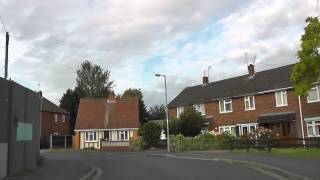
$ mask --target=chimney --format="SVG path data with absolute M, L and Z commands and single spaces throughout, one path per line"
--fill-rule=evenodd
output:
M 115 100 L 115 95 L 114 91 L 108 91 L 108 95 L 107 100 L 110 102 L 114 102 Z
M 203 84 L 205 84 L 209 83 L 209 80 L 207 76 L 204 76 L 203 79 Z
M 255 72 L 254 65 L 253 64 L 249 64 L 248 66 L 248 70 L 249 76 L 253 76 Z

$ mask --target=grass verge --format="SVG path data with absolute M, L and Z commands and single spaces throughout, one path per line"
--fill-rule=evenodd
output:
M 250 149 L 249 153 L 248 151 L 247 153 L 246 150 L 235 150 L 234 152 L 246 153 L 259 154 L 269 155 L 284 156 L 296 157 L 313 158 L 320 158 L 320 148 L 312 148 L 308 149 L 302 148 L 295 148 L 297 149 L 291 148 L 273 148 L 269 154 L 267 151 L 262 150 Z

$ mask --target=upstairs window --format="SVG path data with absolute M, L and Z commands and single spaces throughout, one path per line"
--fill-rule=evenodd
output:
M 245 110 L 254 110 L 255 108 L 255 101 L 254 96 L 248 96 L 244 98 L 245 106 Z
M 276 107 L 286 106 L 288 105 L 287 100 L 287 95 L 286 90 L 282 90 L 284 91 L 279 91 L 275 92 L 276 103 Z
M 232 100 L 230 99 L 226 99 L 224 100 L 220 100 L 219 103 L 220 113 L 225 113 L 232 112 Z
M 192 106 L 196 109 L 195 110 L 201 113 L 201 115 L 205 115 L 205 105 L 203 104 L 196 104 Z
M 54 114 L 54 122 L 58 122 L 58 114 Z
M 62 115 L 62 122 L 65 122 L 66 120 L 66 119 L 65 115 Z
M 317 85 L 313 87 L 309 90 L 307 98 L 307 102 L 309 103 L 316 102 L 320 101 L 320 87 L 319 87 L 320 85 Z
M 178 106 L 177 109 L 177 118 L 180 118 L 180 114 L 184 111 L 184 107 L 182 106 Z

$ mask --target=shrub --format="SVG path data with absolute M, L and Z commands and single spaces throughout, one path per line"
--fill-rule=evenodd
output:
M 215 149 L 215 136 L 209 133 L 205 133 L 203 134 L 202 134 L 198 136 L 194 139 L 196 141 L 192 144 L 197 145 L 195 146 L 199 148 L 195 150 L 208 150 Z
M 162 130 L 160 125 L 156 123 L 152 122 L 148 122 L 144 124 L 142 128 L 142 135 L 143 139 L 149 146 L 153 146 L 157 144 L 158 141 L 159 143 L 161 132 Z
M 200 113 L 198 112 L 193 108 L 186 108 L 184 112 L 180 114 L 181 126 L 181 133 L 185 136 L 191 136 L 193 137 L 199 134 L 200 134 L 204 122 L 202 117 Z
M 144 143 L 142 138 L 140 137 L 136 139 L 130 139 L 130 149 L 134 150 L 135 151 L 139 151 L 144 149 Z
M 221 134 L 216 136 L 216 142 L 215 144 L 216 148 L 221 149 L 232 149 L 232 144 L 235 139 L 236 138 L 227 132 L 225 132 Z
M 196 137 L 185 137 L 181 134 L 175 135 L 177 136 L 172 135 L 170 136 L 171 144 L 170 142 L 171 150 L 174 151 L 178 152 L 183 151 L 193 151 L 191 150 L 198 151 L 215 149 L 215 137 L 212 135 L 208 133 L 205 134 L 203 134 Z
M 190 139 L 183 136 L 182 134 L 177 134 L 179 135 L 174 136 L 176 135 L 171 135 L 170 138 L 170 150 L 177 152 L 184 151 L 188 150 L 188 149 L 190 146 L 191 141 Z

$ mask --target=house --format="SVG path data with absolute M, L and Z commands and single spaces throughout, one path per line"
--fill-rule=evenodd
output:
M 308 96 L 304 97 L 297 96 L 294 92 L 292 83 L 290 80 L 293 64 L 263 71 L 259 72 L 255 72 L 254 65 L 250 64 L 248 67 L 248 74 L 241 76 L 209 83 L 207 77 L 203 77 L 203 84 L 186 88 L 169 103 L 169 117 L 179 117 L 180 113 L 184 111 L 184 108 L 192 106 L 198 110 L 208 122 L 209 130 L 218 133 L 228 132 L 233 135 L 245 135 L 249 132 L 253 132 L 257 127 L 265 127 L 271 129 L 275 132 L 277 138 L 289 138 L 320 137 L 320 84 L 316 82 L 309 92 Z
M 108 98 L 88 99 L 81 99 L 78 111 L 75 130 L 76 134 L 74 137 L 74 147 L 82 149 L 86 148 L 90 148 L 108 150 L 127 150 L 129 147 L 129 140 L 138 137 L 139 121 L 139 105 L 138 98 L 115 98 L 115 94 L 112 92 L 108 92 Z
M 41 122 L 41 131 L 40 140 L 41 148 L 48 148 L 50 145 L 50 136 L 51 134 L 55 136 L 65 135 L 69 135 L 70 131 L 70 116 L 69 112 L 68 112 L 62 108 L 56 105 L 52 102 L 47 99 L 47 98 L 43 97 L 42 99 Z

